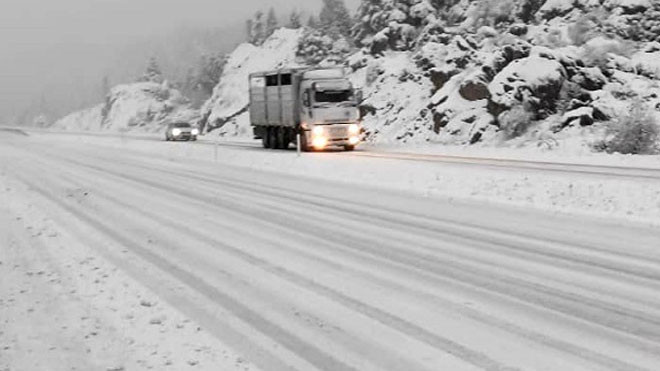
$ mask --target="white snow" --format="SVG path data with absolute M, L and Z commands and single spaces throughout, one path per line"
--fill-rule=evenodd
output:
M 103 118 L 103 110 L 106 104 L 100 104 L 88 109 L 72 113 L 54 123 L 52 127 L 58 129 L 80 131 L 78 130 L 98 131 L 102 130 Z
M 202 116 L 208 117 L 208 122 L 212 125 L 217 122 L 225 123 L 224 121 L 247 108 L 249 102 L 248 89 L 248 77 L 250 73 L 273 70 L 282 67 L 293 67 L 297 66 L 296 57 L 296 50 L 303 31 L 282 28 L 278 30 L 260 46 L 247 43 L 239 45 L 229 57 L 224 69 L 220 84 L 215 89 L 213 95 L 202 109 Z
M 646 168 L 660 170 L 660 156 L 611 155 L 590 151 L 586 142 L 595 140 L 597 127 L 575 128 L 565 131 L 565 137 L 548 141 L 546 146 L 541 146 L 539 141 L 533 146 L 522 140 L 520 145 L 485 143 L 469 146 L 426 144 L 390 144 L 366 145 L 356 154 L 307 154 L 298 159 L 293 152 L 275 152 L 261 149 L 259 143 L 248 139 L 237 141 L 230 139 L 221 140 L 219 147 L 214 146 L 215 138 L 201 138 L 200 146 L 166 147 L 151 141 L 160 137 L 136 137 L 144 141 L 125 142 L 131 135 L 118 138 L 100 136 L 88 137 L 71 136 L 59 139 L 66 141 L 82 141 L 119 149 L 125 146 L 134 150 L 193 161 L 213 160 L 216 156 L 224 164 L 264 171 L 271 171 L 350 183 L 357 183 L 367 186 L 410 191 L 429 197 L 466 200 L 496 204 L 506 204 L 570 214 L 598 216 L 604 218 L 639 221 L 657 226 L 660 219 L 660 188 L 657 181 L 616 176 L 585 175 L 544 170 L 541 164 L 538 169 L 503 168 L 486 165 L 465 166 L 450 160 L 434 163 L 428 159 L 413 161 L 388 157 L 387 153 L 406 153 L 422 155 L 453 156 L 484 159 L 547 162 L 570 165 L 577 164 L 631 168 Z M 237 149 L 232 144 L 253 146 L 251 150 Z
M 520 86 L 526 86 L 533 89 L 551 82 L 559 82 L 563 81 L 565 74 L 564 69 L 559 62 L 536 56 L 530 56 L 530 57 L 514 61 L 502 70 L 489 85 L 489 90 L 493 96 L 493 100 L 500 104 L 513 105 L 516 100 L 514 96 L 517 93 Z M 514 88 L 511 90 L 504 89 L 506 86 Z
M 552 12 L 564 13 L 572 10 L 575 2 L 575 0 L 547 0 L 544 4 L 539 10 L 539 13 L 543 14 L 554 13 Z
M 143 135 L 55 133 L 30 131 L 28 136 L 0 136 L 0 241 L 10 247 L 0 249 L 0 280 L 0 306 L 12 325 L 0 327 L 1 367 L 20 370 L 77 368 L 106 370 L 187 369 L 213 370 L 286 369 L 432 370 L 521 369 L 653 369 L 660 356 L 647 346 L 658 331 L 647 320 L 658 315 L 659 298 L 647 278 L 658 272 L 660 190 L 657 180 L 548 170 L 546 165 L 525 169 L 417 157 L 411 162 L 392 152 L 311 153 L 298 157 L 295 151 L 271 151 L 252 146 L 213 146 L 213 142 L 174 143 Z M 598 156 L 593 160 L 634 169 L 658 158 Z M 477 148 L 454 148 L 455 153 L 478 153 Z M 522 152 L 502 148 L 517 157 Z
M 170 88 L 166 82 L 162 84 L 150 82 L 137 83 L 117 86 L 112 89 L 105 103 L 83 111 L 73 113 L 55 123 L 52 127 L 65 130 L 118 131 L 161 132 L 166 124 L 177 121 L 192 122 L 196 121 L 198 113 L 192 109 L 189 102 L 178 90 Z

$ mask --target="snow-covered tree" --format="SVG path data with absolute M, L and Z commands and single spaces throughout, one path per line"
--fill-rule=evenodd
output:
M 254 15 L 252 19 L 247 22 L 248 29 L 248 33 L 247 38 L 249 42 L 255 45 L 260 45 L 264 42 L 267 37 L 266 30 L 267 32 L 267 27 L 266 23 L 264 19 L 264 13 L 261 11 L 257 11 Z
M 320 27 L 327 33 L 335 37 L 339 35 L 347 36 L 350 34 L 350 30 L 352 26 L 352 19 L 343 0 L 323 0 L 323 6 L 319 15 Z
M 106 74 L 102 79 L 101 84 L 101 98 L 104 99 L 110 93 L 111 87 L 109 78 Z
M 278 27 L 278 21 L 276 13 L 273 7 L 272 6 L 269 10 L 266 23 L 266 38 L 270 37 L 275 31 Z
M 415 40 L 423 28 L 430 23 L 436 21 L 439 9 L 443 9 L 452 4 L 452 0 L 443 1 L 437 0 L 363 0 L 358 10 L 358 22 L 353 29 L 353 35 L 358 45 L 368 47 L 374 55 L 387 49 L 400 50 L 409 50 L 414 44 Z
M 288 21 L 287 27 L 293 29 L 297 29 L 302 27 L 301 14 L 298 10 L 294 10 L 290 13 L 289 17 L 289 21 Z
M 221 55 L 217 55 L 213 56 L 203 56 L 200 58 L 199 69 L 196 78 L 196 87 L 209 97 L 213 94 L 213 89 L 217 86 L 220 80 L 226 60 L 225 56 Z
M 542 7 L 546 0 L 522 0 L 517 4 L 516 15 L 523 23 L 528 23 L 533 21 L 538 10 Z
M 310 16 L 307 23 L 307 27 L 311 29 L 317 29 L 318 27 L 318 22 L 315 16 L 314 15 L 310 15 Z
M 139 79 L 140 82 L 148 82 L 163 83 L 164 80 L 162 72 L 158 63 L 156 57 L 151 57 L 148 62 L 145 72 Z
M 493 27 L 502 24 L 507 24 L 513 22 L 515 19 L 517 5 L 520 5 L 520 2 L 512 0 L 481 0 L 472 4 L 467 13 L 467 18 L 463 25 L 465 27 L 473 29 L 477 29 L 483 26 L 489 26 Z
M 297 52 L 297 56 L 303 59 L 307 64 L 340 65 L 344 63 L 346 57 L 351 50 L 351 46 L 347 39 L 342 36 L 337 37 L 333 37 L 322 30 L 318 29 L 317 30 L 309 29 L 305 34 L 299 44 Z

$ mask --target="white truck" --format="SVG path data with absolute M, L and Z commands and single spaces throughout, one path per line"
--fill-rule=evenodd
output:
M 300 135 L 300 146 L 303 151 L 321 150 L 331 146 L 337 146 L 349 151 L 354 150 L 361 140 L 362 128 L 360 122 L 358 105 L 361 99 L 361 92 L 354 89 L 351 83 L 346 77 L 343 69 L 339 68 L 324 69 L 318 68 L 297 68 L 255 73 L 249 75 L 250 97 L 250 118 L 255 138 L 262 140 L 264 148 L 284 149 L 297 142 L 297 135 Z

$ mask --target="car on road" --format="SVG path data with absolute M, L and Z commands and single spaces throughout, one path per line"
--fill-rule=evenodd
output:
M 188 123 L 184 122 L 177 123 L 168 124 L 165 136 L 167 141 L 178 141 L 176 140 L 196 141 L 199 134 L 199 129 Z

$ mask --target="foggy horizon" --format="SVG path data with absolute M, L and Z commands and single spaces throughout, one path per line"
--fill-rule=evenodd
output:
M 128 82 L 139 75 L 150 55 L 168 54 L 168 39 L 178 37 L 180 44 L 185 43 L 187 32 L 190 39 L 206 33 L 208 38 L 219 34 L 227 36 L 220 40 L 206 40 L 204 45 L 172 45 L 181 49 L 187 47 L 199 54 L 205 53 L 226 52 L 243 40 L 245 21 L 256 11 L 274 7 L 282 24 L 290 11 L 295 10 L 318 12 L 322 1 L 278 0 L 245 0 L 241 2 L 202 0 L 161 2 L 154 0 L 68 0 L 55 3 L 42 0 L 5 0 L 0 13 L 0 105 L 0 121 L 11 121 L 28 111 L 31 116 L 41 109 L 57 116 L 90 104 L 101 102 L 100 82 L 107 75 L 112 85 Z M 166 75 L 173 69 L 190 62 L 186 60 L 164 61 L 163 68 Z M 345 0 L 352 12 L 357 8 L 358 0 Z M 177 59 L 172 54 L 164 59 Z M 192 60 L 197 56 L 185 55 Z M 59 117 L 48 117 L 53 120 Z

